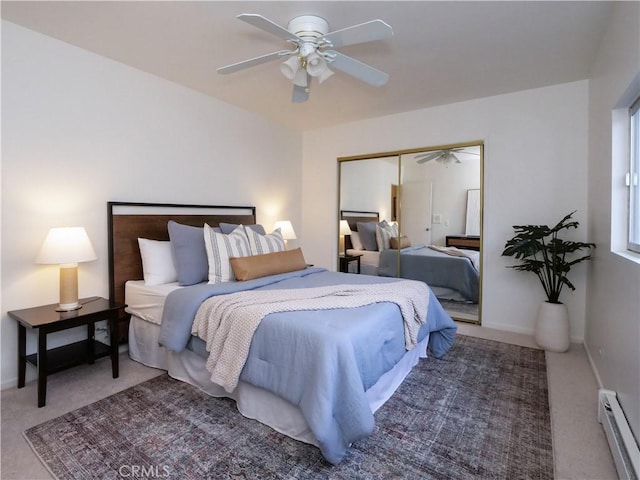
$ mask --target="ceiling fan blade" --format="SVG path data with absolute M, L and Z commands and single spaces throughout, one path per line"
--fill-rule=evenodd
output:
M 366 83 L 375 87 L 379 87 L 385 84 L 389 80 L 389 75 L 386 73 L 376 69 L 353 58 L 336 51 L 330 50 L 323 53 L 328 54 L 328 61 L 331 66 L 348 74 Z
M 292 103 L 302 103 L 307 101 L 309 97 L 309 87 L 305 87 L 299 86 L 294 84 L 293 88 L 292 99 Z
M 429 152 L 421 156 L 416 156 L 416 161 L 421 164 L 424 163 L 428 162 L 442 155 L 442 151 L 438 151 L 434 152 Z
M 290 32 L 285 28 L 266 18 L 258 14 L 242 14 L 237 16 L 237 18 L 256 27 L 280 38 L 285 40 L 300 41 L 300 38 Z
M 221 67 L 216 70 L 220 74 L 228 74 L 264 63 L 280 58 L 292 55 L 296 51 L 285 50 L 275 52 L 236 63 Z
M 479 156 L 479 153 L 467 151 L 466 148 L 468 147 L 461 147 L 457 148 L 449 149 L 449 151 L 457 153 L 460 153 L 468 155 L 474 155 Z
M 342 29 L 327 34 L 321 37 L 331 43 L 332 48 L 339 48 L 345 46 L 379 40 L 393 36 L 393 31 L 391 27 L 383 21 L 378 19 L 367 22 Z
M 304 85 L 294 82 L 293 86 L 292 101 L 294 103 L 302 103 L 308 100 L 309 96 L 311 82 L 312 78 L 310 74 L 306 73 L 306 84 Z

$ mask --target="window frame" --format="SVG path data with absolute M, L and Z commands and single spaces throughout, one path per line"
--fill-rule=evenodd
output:
M 629 108 L 629 158 L 628 171 L 625 182 L 628 189 L 627 224 L 627 249 L 632 252 L 640 253 L 640 144 L 640 96 L 638 96 Z

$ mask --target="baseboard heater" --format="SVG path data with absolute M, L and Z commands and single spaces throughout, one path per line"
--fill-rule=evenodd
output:
M 615 463 L 619 478 L 625 480 L 638 480 L 640 475 L 640 450 L 636 441 L 632 433 L 627 420 L 619 403 L 615 392 L 610 390 L 600 389 L 598 397 L 598 420 L 603 426 L 612 454 Z

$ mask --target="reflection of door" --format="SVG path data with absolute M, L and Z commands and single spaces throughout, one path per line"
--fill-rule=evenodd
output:
M 431 206 L 432 198 L 432 183 L 427 181 L 409 181 L 403 183 L 402 188 L 401 212 L 402 220 L 401 226 L 402 230 L 402 234 L 408 236 L 413 245 L 422 244 L 427 245 L 431 244 L 431 222 L 432 210 Z

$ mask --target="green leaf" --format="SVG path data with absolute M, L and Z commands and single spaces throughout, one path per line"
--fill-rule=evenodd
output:
M 534 272 L 538 277 L 550 303 L 559 303 L 559 297 L 564 286 L 573 291 L 575 287 L 567 277 L 573 265 L 592 258 L 590 254 L 584 255 L 574 259 L 572 255 L 582 250 L 589 251 L 597 246 L 593 243 L 568 241 L 559 237 L 560 232 L 573 228 L 577 229 L 580 224 L 572 219 L 575 210 L 564 217 L 554 227 L 550 228 L 546 225 L 514 225 L 515 236 L 506 242 L 501 256 L 510 256 L 520 261 L 519 265 L 514 265 L 507 267 L 520 271 Z

